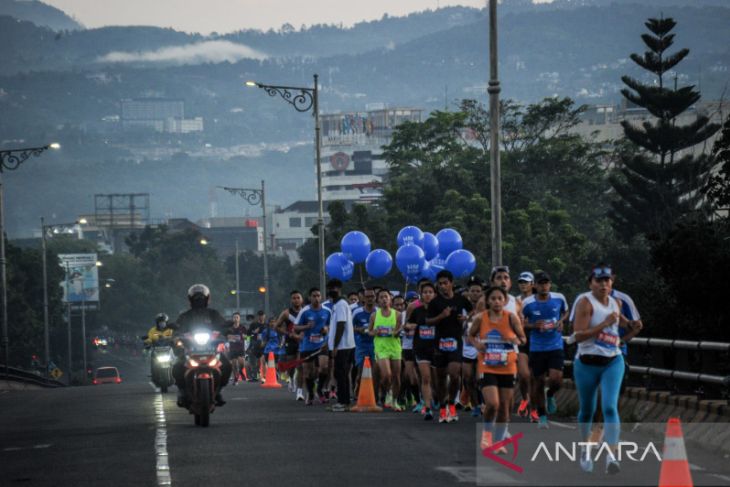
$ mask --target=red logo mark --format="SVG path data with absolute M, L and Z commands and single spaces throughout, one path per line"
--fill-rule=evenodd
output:
M 482 450 L 483 456 L 492 460 L 518 473 L 523 473 L 524 469 L 517 465 L 495 454 L 495 451 L 511 443 L 514 445 L 514 449 L 512 457 L 512 462 L 516 459 L 518 452 L 518 441 L 525 435 L 521 432 L 509 438 L 503 440 L 487 448 Z

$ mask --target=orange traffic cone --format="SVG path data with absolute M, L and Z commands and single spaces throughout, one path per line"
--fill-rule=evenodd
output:
M 277 382 L 277 378 L 275 361 L 273 352 L 269 352 L 267 363 L 266 370 L 265 382 L 261 384 L 261 387 L 266 388 L 280 388 L 283 386 Z
M 692 487 L 693 483 L 684 442 L 680 419 L 676 418 L 670 418 L 667 424 L 660 474 L 659 487 Z
M 364 363 L 361 380 L 359 388 L 357 404 L 349 410 L 353 412 L 382 412 L 382 408 L 377 405 L 375 399 L 371 365 L 369 359 L 366 355 Z

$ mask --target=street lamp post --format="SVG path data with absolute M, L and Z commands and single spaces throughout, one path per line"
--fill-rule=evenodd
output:
M 236 239 L 235 246 L 235 268 L 236 290 L 240 289 L 239 261 L 239 244 L 238 239 Z M 237 292 L 236 294 L 236 310 L 239 311 L 240 309 L 240 298 Z
M 267 85 L 253 81 L 247 81 L 246 85 L 263 89 L 268 95 L 274 97 L 278 95 L 285 101 L 291 105 L 299 112 L 306 112 L 313 108 L 315 122 L 315 150 L 317 173 L 318 215 L 319 270 L 320 288 L 325 290 L 325 264 L 324 225 L 322 189 L 321 151 L 320 146 L 321 142 L 318 97 L 318 74 L 313 75 L 314 83 L 313 88 Z
M 490 148 L 491 170 L 491 200 L 492 244 L 492 266 L 502 265 L 502 239 L 501 216 L 501 178 L 499 136 L 499 108 L 499 94 L 501 90 L 498 75 L 497 13 L 497 0 L 489 0 L 489 16 L 490 30 L 489 34 L 490 50 L 490 79 L 488 85 L 488 90 L 490 101 Z
M 263 216 L 263 229 L 264 237 L 263 254 L 264 276 L 264 286 L 267 291 L 264 297 L 264 310 L 267 315 L 269 314 L 269 295 L 268 291 L 270 286 L 269 280 L 268 261 L 268 244 L 267 221 L 265 189 L 265 183 L 262 179 L 260 189 L 254 188 L 241 188 L 219 187 L 232 194 L 239 196 L 251 205 L 256 205 L 261 204 Z M 236 241 L 236 273 L 237 289 L 239 288 L 238 265 L 238 241 Z M 239 300 L 237 296 L 237 308 L 239 304 Z
M 8 376 L 9 359 L 9 342 L 8 323 L 7 300 L 7 270 L 5 248 L 4 204 L 4 185 L 2 180 L 2 176 L 5 170 L 11 171 L 15 170 L 24 162 L 32 156 L 37 157 L 47 150 L 60 148 L 60 144 L 55 143 L 39 147 L 5 150 L 0 151 L 0 279 L 2 286 L 2 343 L 4 356 L 5 370 L 5 375 Z

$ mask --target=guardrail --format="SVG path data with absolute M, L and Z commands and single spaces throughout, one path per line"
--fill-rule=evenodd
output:
M 627 342 L 630 348 L 628 357 L 629 369 L 628 385 L 642 387 L 648 390 L 667 390 L 673 393 L 695 395 L 702 399 L 723 399 L 730 400 L 730 343 L 709 341 L 698 341 L 637 337 Z M 572 361 L 566 360 L 566 366 L 572 366 Z
M 7 369 L 4 365 L 0 365 L 0 380 L 5 380 L 37 385 L 41 387 L 53 388 L 60 387 L 65 387 L 66 385 L 56 380 L 43 377 L 31 372 L 20 369 L 9 367 Z

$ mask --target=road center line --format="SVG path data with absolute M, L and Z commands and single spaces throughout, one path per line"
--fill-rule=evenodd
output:
M 156 394 L 154 403 L 155 407 L 156 425 L 155 450 L 156 452 L 156 468 L 157 482 L 158 486 L 171 486 L 171 476 L 167 448 L 167 440 L 166 421 L 164 409 L 164 403 L 162 394 Z

